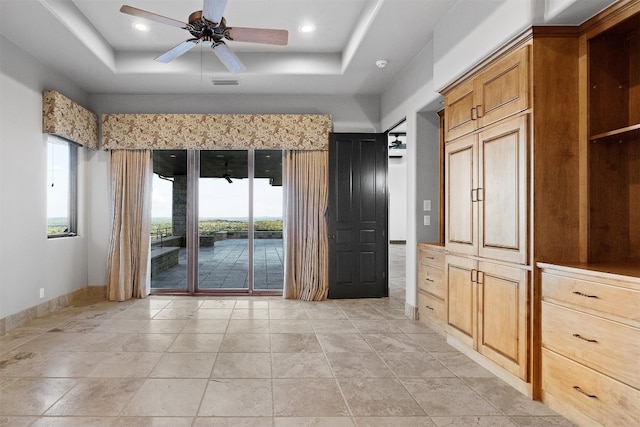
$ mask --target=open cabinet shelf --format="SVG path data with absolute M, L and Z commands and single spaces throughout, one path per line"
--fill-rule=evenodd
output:
M 622 142 L 636 140 L 636 141 L 640 140 L 640 123 L 637 124 L 618 129 L 612 130 L 608 132 L 604 132 L 593 136 L 589 139 L 593 142 Z
M 605 28 L 601 28 L 586 35 L 584 41 L 588 58 L 587 82 L 588 108 L 587 129 L 590 136 L 587 151 L 588 202 L 587 255 L 587 263 L 635 266 L 640 271 L 640 188 L 637 184 L 640 180 L 640 82 L 640 13 L 633 13 Z

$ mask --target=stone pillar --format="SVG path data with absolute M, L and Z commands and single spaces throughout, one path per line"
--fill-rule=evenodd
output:
M 183 237 L 183 242 L 185 242 L 187 223 L 187 175 L 175 175 L 173 182 L 173 190 L 172 219 L 173 236 Z

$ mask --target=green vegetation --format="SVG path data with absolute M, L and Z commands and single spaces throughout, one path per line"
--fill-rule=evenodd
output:
M 68 229 L 69 225 L 68 224 L 68 218 L 64 217 L 55 217 L 53 218 L 48 218 L 47 223 L 48 229 L 47 231 L 48 235 L 52 235 L 65 233 Z
M 221 231 L 248 231 L 248 222 L 244 220 L 212 219 L 202 219 L 199 223 L 199 232 L 201 236 L 212 235 Z M 167 237 L 172 235 L 172 227 L 170 218 L 156 218 L 152 220 L 151 229 L 152 239 L 158 239 L 161 237 Z M 263 219 L 254 221 L 254 231 L 282 231 L 282 219 Z

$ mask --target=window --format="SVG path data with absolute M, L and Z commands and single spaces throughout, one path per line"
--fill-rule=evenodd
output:
M 49 135 L 47 145 L 47 236 L 50 238 L 70 236 L 75 236 L 77 231 L 77 158 L 78 148 L 74 143 Z

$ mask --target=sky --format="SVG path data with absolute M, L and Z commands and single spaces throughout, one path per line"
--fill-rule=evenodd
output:
M 199 184 L 199 217 L 204 218 L 233 218 L 237 217 L 244 218 L 248 217 L 249 179 L 234 179 L 232 184 L 221 178 L 201 178 Z M 254 218 L 267 217 L 282 217 L 282 187 L 270 186 L 268 179 L 254 179 Z M 154 174 L 152 200 L 152 218 L 171 217 L 172 207 L 172 182 L 160 178 Z
M 244 218 L 248 217 L 249 179 L 233 179 L 232 185 L 222 178 L 202 178 L 199 184 L 200 189 L 199 214 L 200 218 L 233 218 L 237 217 Z M 49 144 L 48 156 L 47 193 L 47 216 L 51 218 L 68 216 L 69 165 L 68 143 Z M 282 186 L 269 186 L 269 179 L 254 179 L 254 218 L 269 217 L 282 217 Z M 153 180 L 152 205 L 152 217 L 172 217 L 172 182 L 160 178 L 154 173 Z
M 48 144 L 47 181 L 47 218 L 68 217 L 69 213 L 69 201 L 68 197 L 69 193 L 69 147 L 67 143 L 56 143 L 52 144 Z M 50 138 L 49 141 L 54 142 Z

